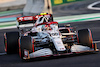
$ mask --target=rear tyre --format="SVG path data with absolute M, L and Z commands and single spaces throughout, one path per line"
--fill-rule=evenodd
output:
M 32 38 L 28 36 L 22 36 L 20 39 L 19 50 L 19 54 L 22 60 L 24 56 L 24 50 L 28 50 L 30 52 L 34 51 L 32 49 Z
M 7 32 L 4 34 L 4 38 L 5 50 L 7 53 L 7 54 L 11 54 L 19 52 L 18 51 L 18 42 L 19 36 L 19 32 L 15 31 L 17 32 Z
M 81 29 L 83 30 L 78 30 L 78 42 L 84 46 L 88 46 L 88 47 L 92 48 L 92 37 L 90 29 Z

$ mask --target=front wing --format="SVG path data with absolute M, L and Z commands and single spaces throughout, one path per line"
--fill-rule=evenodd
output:
M 24 55 L 23 59 L 25 60 L 33 58 L 43 57 L 47 57 L 58 56 L 62 56 L 67 55 L 65 56 L 78 54 L 85 53 L 95 53 L 99 52 L 99 49 L 95 49 L 94 51 L 94 49 L 82 51 L 76 52 L 65 53 L 57 54 L 53 54 L 51 50 L 48 48 L 44 49 L 43 49 L 36 51 L 38 52 L 34 52 L 29 54 L 29 51 L 28 50 L 24 50 Z M 44 51 L 44 53 L 41 52 Z M 41 54 L 40 55 L 40 53 L 41 53 Z

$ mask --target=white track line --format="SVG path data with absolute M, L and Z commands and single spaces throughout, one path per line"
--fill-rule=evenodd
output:
M 96 1 L 98 2 L 95 2 L 91 4 L 86 8 L 94 10 L 100 10 L 100 8 L 96 7 L 92 7 L 95 5 L 100 3 L 100 1 Z
M 93 41 L 93 43 L 100 43 L 100 41 Z
M 0 30 L 5 29 L 10 29 L 17 28 L 17 24 L 16 26 L 12 26 L 8 27 L 0 28 Z M 25 25 L 20 25 L 20 27 L 30 27 L 34 25 L 32 24 L 23 24 Z
M 0 55 L 4 55 L 8 53 L 0 53 Z
M 0 25 L 5 25 L 16 24 L 15 20 L 14 22 L 6 22 L 0 23 Z

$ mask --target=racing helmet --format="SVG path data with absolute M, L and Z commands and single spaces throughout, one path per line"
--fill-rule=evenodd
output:
M 44 16 L 42 16 L 41 18 L 40 16 L 39 22 L 43 22 L 41 23 L 45 22 L 48 22 L 48 18 Z

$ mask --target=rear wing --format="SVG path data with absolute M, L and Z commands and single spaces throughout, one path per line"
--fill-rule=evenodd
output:
M 27 24 L 34 23 L 36 20 L 34 16 L 26 16 L 22 17 L 18 17 L 17 19 L 18 25 Z
M 22 24 L 26 25 L 30 24 L 34 25 L 36 21 L 39 17 L 43 16 L 47 17 L 50 21 L 53 21 L 53 17 L 52 14 L 45 13 L 41 13 L 35 16 L 30 16 L 18 17 L 17 20 L 16 24 L 17 22 L 17 27 L 19 27 L 19 25 L 24 25 Z
M 29 25 L 29 24 L 33 25 L 34 24 L 36 20 L 34 16 L 25 16 L 23 17 L 18 17 L 17 20 L 16 25 L 17 23 L 17 27 L 18 29 L 20 25 L 22 28 L 22 25 Z

